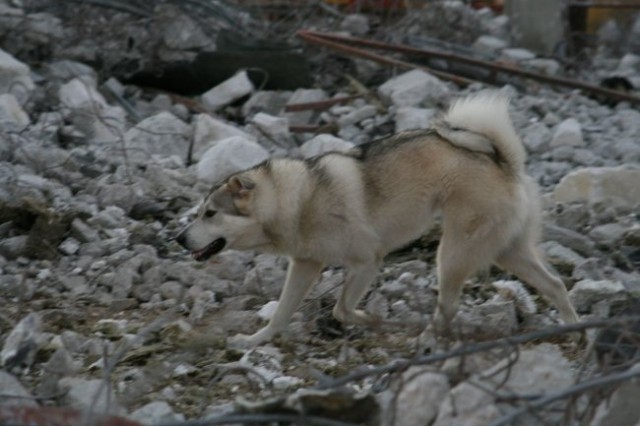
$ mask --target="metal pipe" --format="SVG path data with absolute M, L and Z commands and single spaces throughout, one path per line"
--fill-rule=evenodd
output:
M 581 2 L 572 1 L 567 4 L 568 7 L 594 8 L 603 9 L 640 9 L 640 2 L 628 3 L 615 2 L 607 3 Z
M 552 76 L 521 69 L 510 65 L 494 63 L 451 53 L 443 52 L 420 48 L 416 48 L 404 45 L 396 45 L 388 43 L 338 35 L 308 31 L 303 30 L 298 33 L 304 40 L 314 39 L 317 44 L 323 44 L 329 47 L 337 45 L 344 51 L 345 44 L 369 47 L 388 51 L 440 59 L 472 65 L 491 70 L 497 71 L 547 83 L 554 85 L 578 89 L 598 95 L 621 101 L 626 101 L 640 104 L 640 97 L 632 94 L 613 90 L 571 79 Z M 399 61 L 405 66 L 410 65 L 415 68 L 422 68 L 403 61 Z M 435 73 L 427 68 L 428 72 Z M 349 49 L 356 49 L 350 46 Z
M 421 69 L 440 78 L 451 81 L 461 86 L 465 86 L 476 81 L 452 74 L 434 70 L 427 67 L 418 65 L 403 61 L 387 57 L 350 46 L 343 44 L 345 43 L 328 40 L 322 33 L 318 33 L 307 31 L 299 31 L 298 35 L 306 41 L 310 43 L 328 47 L 334 50 L 350 56 L 357 56 L 384 64 L 395 66 L 405 69 Z

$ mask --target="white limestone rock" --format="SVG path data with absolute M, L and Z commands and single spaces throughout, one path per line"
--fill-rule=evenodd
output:
M 278 144 L 288 144 L 291 138 L 291 134 L 289 130 L 289 122 L 287 118 L 274 116 L 260 112 L 253 117 L 251 121 L 259 130 L 259 131 Z
M 434 420 L 438 414 L 439 406 L 446 397 L 450 389 L 449 382 L 446 375 L 434 372 L 421 367 L 410 367 L 403 375 L 403 384 L 398 394 L 395 416 L 396 426 L 422 426 L 428 424 Z
M 400 132 L 405 130 L 420 129 L 427 129 L 431 126 L 436 115 L 436 110 L 434 109 L 419 108 L 413 107 L 400 107 L 396 112 L 395 118 L 396 128 L 396 132 Z
M 558 147 L 562 146 L 573 147 L 581 147 L 585 145 L 582 133 L 582 129 L 580 124 L 575 118 L 570 118 L 561 122 L 555 130 L 551 143 L 551 147 Z
M 146 164 L 155 159 L 169 158 L 175 156 L 182 164 L 186 163 L 192 131 L 191 127 L 169 112 L 160 112 L 160 113 L 147 118 L 131 129 L 124 136 L 128 161 L 137 164 Z
M 623 300 L 628 297 L 628 292 L 622 283 L 617 281 L 603 280 L 593 280 L 588 279 L 577 282 L 569 292 L 569 298 L 575 308 L 579 312 L 589 312 L 594 304 L 605 300 L 610 301 Z
M 22 106 L 27 100 L 31 91 L 35 89 L 35 84 L 31 78 L 30 74 L 30 70 L 28 66 L 15 58 L 4 50 L 0 49 L 0 94 L 4 94 L 8 93 L 13 95 Z
M 0 94 L 0 128 L 5 131 L 14 132 L 20 132 L 30 125 L 30 119 L 27 113 L 22 108 L 14 95 L 7 93 L 5 94 Z
M 204 93 L 201 98 L 204 105 L 214 111 L 218 110 L 243 97 L 253 92 L 254 88 L 253 84 L 249 78 L 247 72 L 243 70 L 237 73 L 232 77 Z
M 261 146 L 252 140 L 239 136 L 235 136 L 217 142 L 206 151 L 198 163 L 196 170 L 198 179 L 212 184 L 220 181 L 226 178 L 232 174 L 251 167 L 263 162 L 269 158 L 269 153 Z
M 378 90 L 379 94 L 383 97 L 390 100 L 395 106 L 400 107 L 427 105 L 436 105 L 445 98 L 449 96 L 450 91 L 447 85 L 436 77 L 421 70 L 412 70 L 392 78 L 380 86 Z
M 352 143 L 328 134 L 321 134 L 304 143 L 300 148 L 300 152 L 304 158 L 308 158 L 324 154 L 328 152 L 347 152 L 356 146 Z
M 628 165 L 613 167 L 590 167 L 574 170 L 562 178 L 553 191 L 552 196 L 553 201 L 566 203 L 577 202 L 586 202 L 591 205 L 600 204 L 631 209 L 637 208 L 640 203 L 640 167 Z
M 255 137 L 242 129 L 230 123 L 209 114 L 198 114 L 194 119 L 194 136 L 192 157 L 192 161 L 199 161 L 204 153 L 214 144 L 221 140 L 236 136 L 255 141 Z

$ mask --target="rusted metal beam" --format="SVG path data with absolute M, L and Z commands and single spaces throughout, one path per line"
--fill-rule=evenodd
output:
M 376 41 L 325 33 L 302 31 L 298 34 L 306 40 L 313 39 L 318 44 L 322 44 L 330 47 L 337 45 L 344 47 L 349 43 L 349 49 L 356 49 L 350 46 L 361 46 L 399 53 L 442 59 L 449 61 L 462 63 L 542 82 L 557 86 L 579 89 L 592 94 L 606 97 L 615 100 L 640 104 L 640 97 L 632 94 L 613 90 L 580 81 L 567 78 L 557 77 L 525 70 L 511 65 L 490 62 L 451 53 L 402 45 L 398 45 Z M 415 68 L 427 68 L 401 61 L 406 66 L 411 66 Z M 325 43 L 332 43 L 331 45 Z
M 640 2 L 625 3 L 623 2 L 598 2 L 588 1 L 582 2 L 576 1 L 572 1 L 567 4 L 568 7 L 573 7 L 605 9 L 640 9 Z
M 310 43 L 330 48 L 347 56 L 356 56 L 375 61 L 384 64 L 394 66 L 405 69 L 421 69 L 427 72 L 445 80 L 451 81 L 462 86 L 466 86 L 476 81 L 463 77 L 457 75 L 431 69 L 427 67 L 391 58 L 354 47 L 346 44 L 344 40 L 331 40 L 322 33 L 317 33 L 309 31 L 299 31 L 298 36 Z
M 0 406 L 0 424 L 5 425 L 59 426 L 79 425 L 108 426 L 145 426 L 140 423 L 117 416 L 107 415 L 99 413 L 89 414 L 76 409 L 66 407 L 38 406 L 14 405 L 16 406 Z

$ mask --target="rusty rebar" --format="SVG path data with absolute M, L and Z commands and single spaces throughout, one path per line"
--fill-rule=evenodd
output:
M 627 3 L 621 2 L 607 2 L 603 3 L 590 1 L 580 2 L 573 1 L 568 3 L 567 6 L 572 7 L 588 8 L 609 9 L 640 9 L 640 2 Z
M 465 86 L 476 81 L 461 76 L 431 69 L 425 66 L 418 65 L 370 52 L 347 45 L 340 41 L 336 41 L 328 40 L 325 34 L 308 31 L 298 31 L 298 36 L 310 43 L 319 45 L 330 48 L 348 56 L 356 56 L 375 61 L 383 64 L 390 65 L 405 69 L 420 69 L 445 80 L 451 81 L 461 86 Z
M 345 44 L 361 46 L 399 53 L 442 59 L 448 61 L 462 63 L 509 74 L 554 85 L 577 89 L 616 100 L 640 104 L 640 97 L 632 94 L 609 89 L 569 78 L 557 77 L 521 69 L 511 65 L 494 63 L 447 52 L 433 50 L 358 38 L 325 33 L 314 32 L 305 30 L 298 33 L 303 39 L 332 48 L 339 45 L 342 52 L 347 52 L 357 48 Z M 425 69 L 437 76 L 433 71 L 425 67 L 393 59 L 401 63 L 405 66 L 409 65 L 415 68 Z

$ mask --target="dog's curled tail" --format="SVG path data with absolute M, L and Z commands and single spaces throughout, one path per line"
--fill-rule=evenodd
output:
M 454 102 L 444 117 L 439 132 L 453 144 L 474 151 L 495 155 L 500 165 L 512 175 L 518 176 L 524 173 L 524 163 L 526 159 L 526 153 L 521 141 L 515 131 L 509 115 L 509 98 L 497 92 L 490 92 L 473 95 Z

